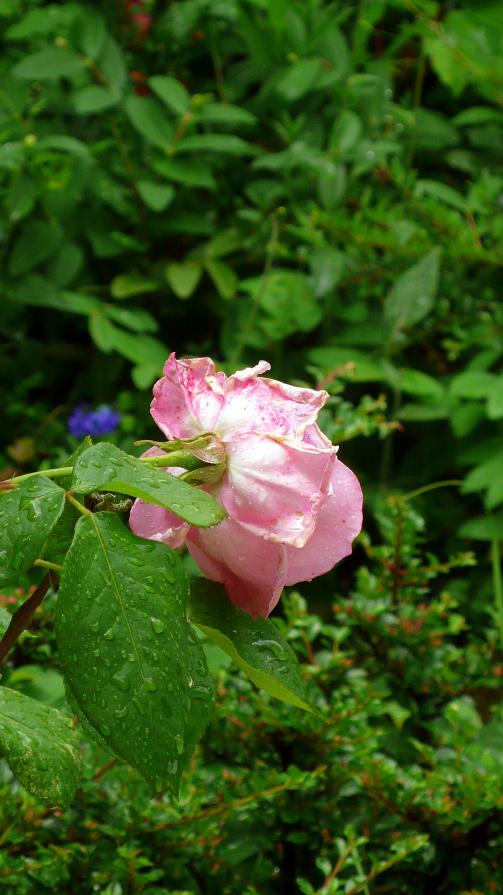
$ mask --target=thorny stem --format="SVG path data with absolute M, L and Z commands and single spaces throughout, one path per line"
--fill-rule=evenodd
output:
M 33 593 L 13 614 L 9 625 L 0 642 L 0 662 L 3 662 L 10 651 L 17 641 L 23 630 L 27 629 L 36 610 L 41 603 L 45 595 L 51 586 L 55 586 L 57 582 L 57 576 L 51 571 L 49 571 Z

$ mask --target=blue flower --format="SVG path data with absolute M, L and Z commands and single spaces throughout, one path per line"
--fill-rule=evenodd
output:
M 113 433 L 120 423 L 120 413 L 107 405 L 101 405 L 94 410 L 88 405 L 83 404 L 75 407 L 68 419 L 68 429 L 70 434 L 77 438 L 82 438 L 87 435 L 92 436 L 100 436 Z

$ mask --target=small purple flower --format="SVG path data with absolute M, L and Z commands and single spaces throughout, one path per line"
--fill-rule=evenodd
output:
M 120 423 L 120 413 L 107 405 L 101 405 L 94 410 L 88 405 L 83 404 L 75 407 L 68 419 L 68 429 L 70 434 L 77 438 L 82 438 L 86 436 L 100 436 L 113 433 Z

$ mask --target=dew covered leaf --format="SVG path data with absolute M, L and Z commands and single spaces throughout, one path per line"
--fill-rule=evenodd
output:
M 190 621 L 194 624 L 233 659 L 254 684 L 286 703 L 315 713 L 306 701 L 305 686 L 300 666 L 294 652 L 282 637 L 275 624 L 269 619 L 253 618 L 230 603 L 222 586 L 202 578 L 193 580 L 191 587 L 189 614 Z
M 96 490 L 112 491 L 143 499 L 147 502 L 158 504 L 169 509 L 191 524 L 201 527 L 208 527 L 218 523 L 226 516 L 225 510 L 208 494 L 199 490 L 158 468 L 151 468 L 144 462 L 127 454 L 111 444 L 102 443 L 85 450 L 78 459 L 74 469 L 73 488 L 84 495 Z
M 180 770 L 184 770 L 188 765 L 197 744 L 201 738 L 213 712 L 215 694 L 214 679 L 208 668 L 204 649 L 197 635 L 189 624 L 188 641 L 189 645 L 188 658 L 190 705 L 186 725 L 184 741 L 178 739 L 176 743 L 180 756 Z
M 62 669 L 74 703 L 115 753 L 139 771 L 153 785 L 166 785 L 176 794 L 188 750 L 204 727 L 212 691 L 206 689 L 204 669 L 198 667 L 186 618 L 188 580 L 179 556 L 165 546 L 136 538 L 114 513 L 101 513 L 80 518 L 61 578 L 56 615 L 56 632 Z
M 15 580 L 21 572 L 25 572 L 42 553 L 46 540 L 62 513 L 65 502 L 65 491 L 51 480 L 43 476 L 37 476 L 26 480 L 0 496 L 0 586 Z
M 30 793 L 38 797 L 51 807 L 65 808 L 70 804 L 78 784 L 80 769 L 79 737 L 72 729 L 70 719 L 57 709 L 38 702 L 19 692 L 5 687 L 0 687 L 0 754 L 5 758 L 14 774 Z
M 63 563 L 64 559 L 72 541 L 74 529 L 80 515 L 73 505 L 66 502 L 58 520 L 50 532 L 41 555 L 44 559 L 56 563 Z M 82 452 L 92 445 L 90 436 L 85 436 L 74 452 L 62 463 L 64 467 L 72 467 Z M 61 488 L 69 489 L 71 485 L 71 475 L 58 479 Z

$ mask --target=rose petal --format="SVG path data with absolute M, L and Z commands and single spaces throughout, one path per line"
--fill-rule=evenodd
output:
M 329 483 L 330 466 L 336 456 L 332 448 L 313 448 L 308 445 L 292 443 L 282 439 L 249 432 L 233 437 L 227 444 L 228 468 L 216 497 L 224 506 L 230 516 L 250 531 L 269 540 L 300 547 L 307 541 L 314 531 L 318 511 Z
M 321 448 L 330 447 L 337 451 L 339 446 L 333 446 L 330 440 L 319 428 L 317 424 L 312 424 L 307 427 L 302 438 L 304 444 L 308 444 L 316 448 Z
M 329 491 L 319 511 L 314 532 L 302 549 L 287 547 L 288 564 L 285 583 L 291 585 L 314 578 L 327 572 L 340 560 L 351 553 L 352 542 L 362 528 L 362 491 L 357 478 L 340 460 L 336 460 L 331 476 Z
M 307 427 L 315 422 L 318 413 L 328 398 L 327 392 L 291 386 L 272 379 L 256 377 L 267 367 L 266 362 L 261 362 L 255 367 L 240 371 L 226 379 L 224 385 L 225 401 L 217 422 L 217 433 L 226 440 L 234 433 L 252 430 L 265 434 L 286 435 L 293 437 L 302 437 Z
M 191 359 L 178 361 L 173 352 L 164 366 L 164 377 L 156 382 L 153 389 L 154 397 L 151 406 L 151 414 L 159 427 L 169 439 L 191 437 L 203 432 L 212 431 L 224 400 L 223 393 L 224 373 L 216 373 L 214 363 L 208 358 Z
M 190 525 L 168 510 L 160 506 L 137 499 L 134 503 L 130 513 L 129 520 L 130 527 L 134 534 L 140 537 L 164 543 L 173 548 L 177 548 L 183 545 L 190 529 Z
M 231 519 L 226 519 L 217 526 L 207 529 L 192 529 L 187 542 L 187 546 L 196 563 L 209 579 L 223 584 L 230 599 L 234 604 L 254 617 L 267 617 L 277 603 L 283 589 L 286 566 L 286 548 L 255 536 Z

